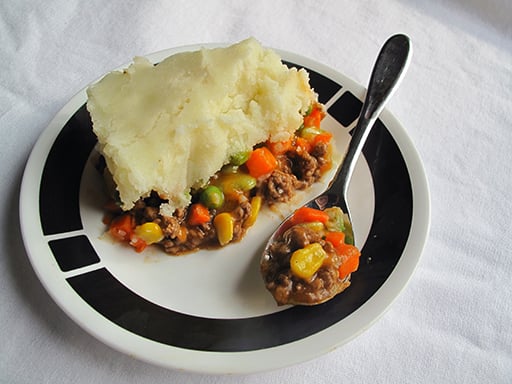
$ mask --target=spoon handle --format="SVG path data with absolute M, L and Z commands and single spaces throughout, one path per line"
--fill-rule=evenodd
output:
M 342 165 L 330 186 L 328 190 L 339 193 L 341 191 L 343 196 L 347 196 L 348 187 L 355 165 L 370 131 L 385 105 L 397 87 L 407 69 L 411 55 L 412 49 L 409 38 L 401 34 L 397 34 L 389 38 L 383 46 L 376 60 L 370 79 L 364 103 L 361 111 Z

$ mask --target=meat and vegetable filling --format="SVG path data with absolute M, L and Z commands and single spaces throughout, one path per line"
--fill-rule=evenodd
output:
M 269 254 L 265 255 L 261 265 L 261 271 L 266 287 L 272 294 L 278 305 L 290 304 L 311 305 L 323 303 L 344 290 L 350 285 L 350 274 L 358 269 L 360 252 L 353 244 L 353 240 L 350 236 L 350 223 L 339 207 L 328 208 L 323 211 L 306 207 L 297 210 L 288 223 L 289 227 L 284 229 L 283 233 L 271 244 Z
M 176 210 L 172 216 L 161 215 L 159 208 L 161 204 L 167 202 L 155 193 L 136 202 L 134 208 L 128 211 L 122 211 L 114 198 L 107 206 L 106 223 L 112 236 L 116 239 L 128 243 L 140 253 L 149 245 L 156 244 L 162 247 L 168 254 L 177 255 L 201 249 L 218 247 L 240 240 L 255 221 L 262 206 L 289 201 L 296 191 L 305 189 L 318 180 L 331 166 L 331 134 L 319 128 L 324 115 L 321 105 L 313 105 L 304 118 L 304 123 L 291 139 L 285 142 L 266 142 L 255 147 L 252 151 L 239 153 L 232 157 L 229 163 L 213 176 L 203 188 L 192 192 L 192 202 L 188 207 Z M 101 171 L 108 173 L 104 166 Z

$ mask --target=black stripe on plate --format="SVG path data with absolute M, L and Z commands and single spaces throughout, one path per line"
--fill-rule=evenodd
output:
M 345 127 L 347 127 L 358 118 L 363 103 L 349 91 L 346 91 L 329 107 L 328 111 L 330 115 L 334 117 L 337 121 Z
M 151 340 L 178 347 L 195 350 L 223 352 L 235 352 L 255 350 L 281 345 L 311 335 L 324 329 L 346 316 L 353 310 L 337 300 L 315 307 L 293 307 L 287 310 L 263 316 L 239 319 L 214 319 L 188 315 L 167 309 L 150 302 L 133 292 L 116 279 L 107 269 L 102 268 L 66 279 L 75 291 L 98 312 L 124 329 Z
M 43 170 L 39 198 L 40 217 L 43 233 L 47 235 L 83 229 L 79 209 L 79 195 L 81 176 L 88 157 L 96 142 L 96 138 L 92 131 L 90 117 L 84 105 L 70 118 L 57 137 L 50 150 Z
M 282 62 L 289 67 L 302 68 L 308 71 L 310 80 L 310 85 L 315 91 L 318 95 L 319 101 L 321 103 L 325 103 L 333 97 L 342 87 L 341 85 L 319 73 L 302 66 L 290 62 L 284 61 Z
M 49 245 L 61 270 L 65 272 L 90 265 L 97 263 L 101 261 L 88 239 L 85 235 L 73 236 L 75 237 L 63 238 L 49 241 Z

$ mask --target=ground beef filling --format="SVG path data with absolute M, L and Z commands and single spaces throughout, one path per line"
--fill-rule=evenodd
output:
M 172 217 L 164 216 L 155 220 L 163 229 L 165 237 L 160 243 L 167 253 L 176 255 L 185 253 L 202 248 L 214 248 L 219 246 L 216 231 L 214 225 L 210 222 L 203 224 L 192 226 L 186 225 L 187 209 L 178 210 Z M 233 228 L 233 241 L 237 241 L 241 239 L 245 233 L 243 225 L 251 213 L 251 205 L 248 199 L 241 195 L 238 206 L 231 211 L 234 223 Z
M 311 153 L 304 151 L 291 151 L 278 157 L 278 167 L 268 178 L 264 179 L 260 186 L 258 191 L 269 205 L 279 202 L 287 202 L 294 195 L 296 191 L 305 189 L 317 181 L 322 175 L 321 169 L 331 161 L 328 151 L 328 144 L 320 142 L 313 147 Z
M 172 216 L 165 216 L 160 214 L 159 206 L 167 200 L 162 199 L 155 193 L 136 202 L 134 207 L 129 212 L 133 217 L 136 225 L 141 225 L 148 222 L 154 222 L 161 227 L 164 237 L 158 244 L 168 253 L 174 255 L 179 255 L 202 249 L 216 248 L 220 246 L 215 227 L 212 222 L 214 217 L 221 212 L 229 212 L 233 219 L 233 241 L 239 241 L 244 235 L 247 229 L 244 224 L 251 215 L 251 197 L 260 195 L 264 204 L 270 205 L 289 201 L 296 191 L 305 189 L 315 182 L 322 176 L 326 164 L 330 164 L 331 160 L 329 149 L 329 144 L 319 141 L 308 151 L 298 148 L 294 148 L 276 157 L 278 163 L 277 168 L 265 177 L 258 179 L 257 185 L 249 191 L 230 197 L 229 203 L 220 210 L 210 209 L 210 214 L 212 221 L 198 225 L 190 225 L 187 221 L 189 207 L 176 210 Z M 192 203 L 197 202 L 198 197 L 193 194 Z M 119 211 L 113 215 L 123 213 Z
M 278 305 L 293 304 L 314 305 L 325 302 L 348 287 L 350 283 L 349 277 L 340 280 L 338 269 L 343 260 L 338 256 L 330 243 L 323 240 L 320 234 L 303 226 L 298 225 L 290 228 L 278 239 L 271 246 L 270 257 L 261 263 L 261 271 L 266 287 L 272 294 Z M 307 281 L 294 275 L 290 269 L 290 258 L 292 253 L 297 250 L 303 248 L 312 243 L 320 243 L 328 255 L 327 262 L 324 263 L 311 279 Z

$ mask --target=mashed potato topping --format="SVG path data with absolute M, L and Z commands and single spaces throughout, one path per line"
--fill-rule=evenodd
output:
M 98 138 L 99 149 L 115 182 L 123 210 L 130 210 L 136 201 L 154 191 L 169 202 L 160 206 L 161 213 L 168 215 L 190 203 L 191 189 L 200 187 L 237 153 L 251 150 L 254 145 L 268 140 L 275 142 L 287 140 L 303 123 L 303 116 L 311 105 L 316 102 L 317 96 L 310 87 L 307 71 L 286 67 L 274 51 L 264 48 L 255 39 L 251 38 L 226 48 L 204 49 L 193 52 L 178 53 L 153 66 L 146 58 L 137 57 L 127 69 L 110 73 L 87 90 L 88 99 L 87 106 L 93 122 L 93 129 Z

